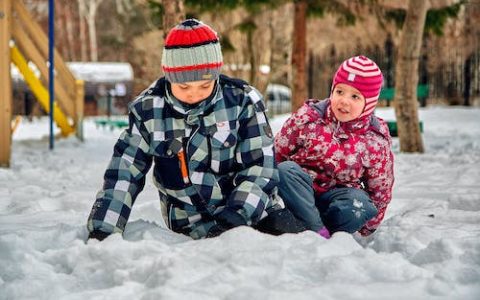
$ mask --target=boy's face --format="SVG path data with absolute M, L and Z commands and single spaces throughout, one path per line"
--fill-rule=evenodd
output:
M 179 100 L 187 104 L 195 104 L 200 102 L 210 96 L 213 90 L 214 86 L 214 80 L 203 80 L 199 81 L 194 81 L 182 83 L 171 83 L 171 89 L 174 96 Z
M 365 97 L 355 88 L 346 84 L 340 83 L 335 86 L 335 87 L 332 93 L 331 98 L 331 102 L 332 110 L 336 118 L 341 122 L 347 122 L 355 119 L 359 117 L 362 113 L 364 109 L 365 105 Z

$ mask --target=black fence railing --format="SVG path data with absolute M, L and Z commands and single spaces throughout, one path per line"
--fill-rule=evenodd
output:
M 425 39 L 419 66 L 419 86 L 428 87 L 428 98 L 421 103 L 425 105 L 439 101 L 454 105 L 472 105 L 480 96 L 480 42 L 475 40 L 474 50 L 468 55 L 464 54 L 465 49 L 461 46 L 448 49 L 447 53 L 434 53 L 439 51 L 434 47 L 430 47 Z M 376 62 L 382 70 L 385 77 L 384 88 L 393 88 L 395 84 L 395 50 L 392 40 L 388 37 L 383 48 L 377 47 L 364 49 L 360 48 L 340 51 L 333 47 L 325 55 L 309 55 L 308 68 L 308 89 L 309 97 L 320 98 L 328 97 L 330 90 L 332 77 L 337 68 L 343 60 L 349 57 L 360 54 L 368 56 Z M 436 63 L 440 54 L 442 63 Z

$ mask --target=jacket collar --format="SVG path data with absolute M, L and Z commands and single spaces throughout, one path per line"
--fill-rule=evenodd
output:
M 221 97 L 218 81 L 215 82 L 215 86 L 210 96 L 200 102 L 196 105 L 189 105 L 182 102 L 173 95 L 169 81 L 165 81 L 165 100 L 168 105 L 187 119 L 193 123 L 195 123 L 199 116 L 207 114 L 214 105 Z
M 341 122 L 337 120 L 331 108 L 331 103 L 329 98 L 322 101 L 313 102 L 311 105 L 319 114 L 321 119 L 327 124 L 330 124 L 335 132 L 339 133 L 342 136 L 349 133 L 364 133 L 368 128 L 371 124 L 371 122 L 374 117 L 375 116 L 371 115 L 360 118 L 347 122 Z

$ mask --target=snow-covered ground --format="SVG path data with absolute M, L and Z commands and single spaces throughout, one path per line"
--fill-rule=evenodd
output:
M 48 151 L 48 124 L 46 119 L 23 122 L 14 135 L 11 169 L 0 169 L 0 299 L 336 299 L 480 299 L 480 109 L 433 107 L 420 110 L 420 117 L 424 124 L 425 154 L 398 154 L 398 139 L 393 140 L 396 157 L 396 181 L 393 199 L 384 222 L 371 241 L 357 240 L 350 235 L 339 233 L 327 241 L 311 232 L 277 237 L 265 235 L 248 228 L 237 228 L 213 239 L 194 241 L 166 229 L 161 219 L 157 194 L 149 178 L 147 186 L 135 205 L 124 236 L 114 235 L 102 242 L 92 241 L 85 243 L 87 235 L 85 223 L 116 139 L 121 131 L 95 127 L 93 120 L 86 120 L 84 144 L 72 138 L 57 141 L 55 151 Z M 390 118 L 394 115 L 391 109 L 378 109 L 377 115 Z M 275 130 L 279 129 L 286 117 L 279 117 L 271 121 Z

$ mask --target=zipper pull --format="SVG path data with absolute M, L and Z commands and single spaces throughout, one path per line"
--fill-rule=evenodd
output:
M 180 163 L 180 168 L 183 180 L 185 184 L 189 184 L 190 182 L 188 174 L 188 170 L 186 162 L 186 155 L 184 149 L 182 148 L 178 153 L 177 155 Z

